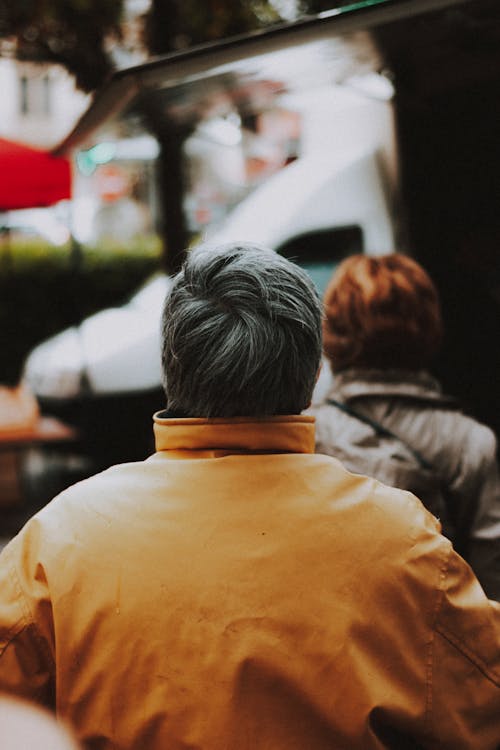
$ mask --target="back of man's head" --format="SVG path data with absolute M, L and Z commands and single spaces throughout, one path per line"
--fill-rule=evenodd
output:
M 310 403 L 321 355 L 321 305 L 313 284 L 308 275 L 296 265 L 271 251 L 242 243 L 217 247 L 201 246 L 190 252 L 182 270 L 175 278 L 164 309 L 162 362 L 168 410 L 180 416 L 201 417 L 265 416 L 300 413 Z

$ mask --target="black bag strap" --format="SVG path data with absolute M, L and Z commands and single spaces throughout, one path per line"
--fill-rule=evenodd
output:
M 430 462 L 425 459 L 422 455 L 399 436 L 375 420 L 363 414 L 361 414 L 345 403 L 337 401 L 328 397 L 327 402 L 347 414 L 370 426 L 378 436 L 395 439 L 401 443 L 413 456 L 420 467 L 433 472 L 434 468 Z

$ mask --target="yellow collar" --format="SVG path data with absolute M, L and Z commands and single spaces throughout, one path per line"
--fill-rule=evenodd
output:
M 165 412 L 159 412 L 154 415 L 154 432 L 157 451 L 209 451 L 220 455 L 237 452 L 264 452 L 281 453 L 285 452 L 306 453 L 313 453 L 315 445 L 314 428 L 314 417 L 306 415 L 279 416 L 258 418 L 254 417 L 202 419 L 198 418 L 170 418 L 165 416 Z

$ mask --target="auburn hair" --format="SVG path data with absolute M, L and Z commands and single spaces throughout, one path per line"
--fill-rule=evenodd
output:
M 419 369 L 426 367 L 440 346 L 443 330 L 438 291 L 429 276 L 419 264 L 407 256 L 398 253 L 382 256 L 353 255 L 343 261 L 332 276 L 324 295 L 323 346 L 333 371 L 354 367 Z

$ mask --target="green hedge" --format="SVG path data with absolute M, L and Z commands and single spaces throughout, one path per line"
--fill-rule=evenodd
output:
M 160 268 L 161 251 L 159 239 L 153 237 L 144 239 L 141 243 L 124 248 L 109 244 L 98 248 L 52 247 L 38 241 L 13 241 L 7 245 L 0 245 L 0 383 L 15 383 L 19 378 L 25 358 L 34 345 L 69 326 L 77 324 L 87 316 L 104 308 L 123 304 L 143 282 Z

